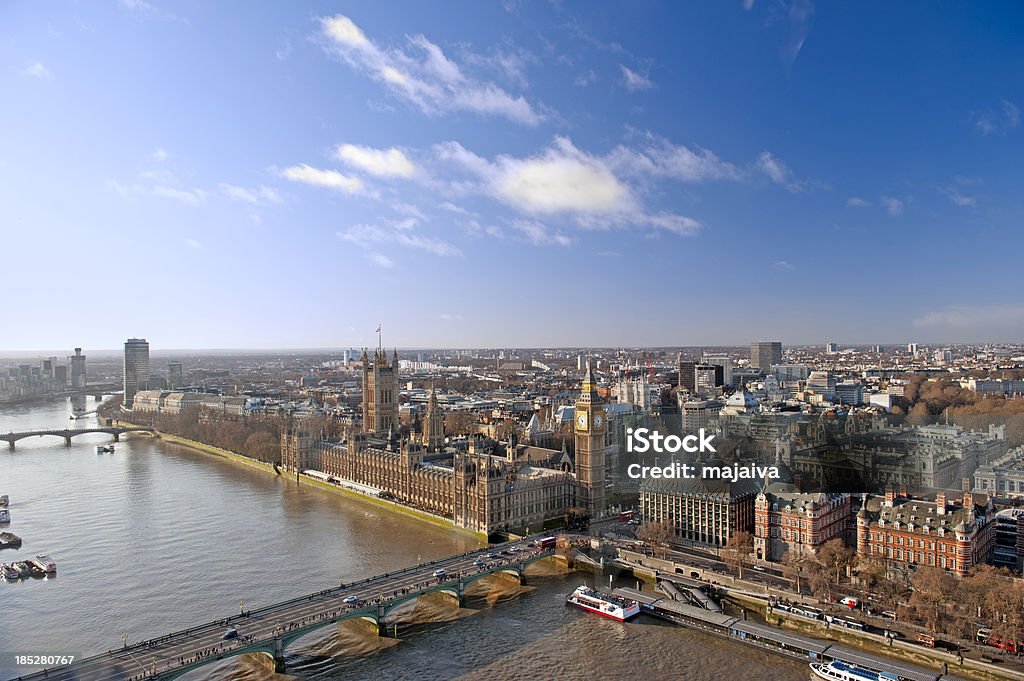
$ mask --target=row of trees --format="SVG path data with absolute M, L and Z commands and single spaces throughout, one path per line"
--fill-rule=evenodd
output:
M 132 422 L 152 427 L 157 430 L 268 462 L 279 463 L 281 435 L 285 425 L 285 417 L 279 416 L 253 417 L 231 417 L 195 407 L 183 410 L 180 414 L 131 413 Z
M 976 566 L 967 576 L 960 578 L 938 567 L 922 566 L 911 572 L 905 565 L 890 563 L 880 556 L 859 556 L 837 538 L 826 543 L 813 555 L 789 551 L 781 559 L 782 574 L 791 582 L 794 592 L 803 593 L 807 587 L 813 595 L 832 602 L 843 593 L 858 592 L 872 597 L 874 606 L 896 611 L 900 619 L 914 622 L 939 635 L 970 639 L 980 627 L 991 627 L 994 636 L 1010 640 L 1020 640 L 1024 629 L 1024 580 L 1015 579 L 1009 571 L 984 564 Z M 750 564 L 753 551 L 753 534 L 741 530 L 732 534 L 722 552 L 724 561 L 742 578 L 744 567 Z M 637 537 L 647 542 L 664 558 L 674 535 L 672 524 L 664 521 L 646 523 L 638 527 Z

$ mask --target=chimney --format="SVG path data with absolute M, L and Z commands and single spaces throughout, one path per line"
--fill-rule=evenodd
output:
M 885 502 L 886 506 L 891 508 L 894 504 L 896 493 L 894 487 L 887 487 L 886 490 Z
M 937 493 L 936 502 L 936 510 L 938 515 L 945 515 L 946 509 L 947 500 L 945 491 L 941 491 Z
M 962 478 L 962 492 L 966 492 L 970 491 L 971 487 L 971 478 Z
M 966 490 L 963 494 L 963 498 L 962 503 L 965 509 L 973 510 L 974 506 L 974 501 L 972 493 Z
M 906 483 L 902 483 L 901 486 L 899 496 L 901 498 L 909 498 L 907 491 Z

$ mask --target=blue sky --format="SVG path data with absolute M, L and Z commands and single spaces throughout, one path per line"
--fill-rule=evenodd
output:
M 336 2 L 259 4 L 127 0 L 73 3 L 8 2 L 0 5 L 0 211 L 4 323 L 0 349 L 114 348 L 128 336 L 147 336 L 155 348 L 372 346 L 380 322 L 386 343 L 407 347 L 742 344 L 768 338 L 791 343 L 1022 341 L 1024 310 L 1019 281 L 1024 250 L 1024 125 L 1024 9 L 1018 4 L 743 2 Z

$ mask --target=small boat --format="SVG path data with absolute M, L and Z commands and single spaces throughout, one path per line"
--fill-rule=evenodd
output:
M 31 576 L 32 572 L 31 566 L 29 565 L 27 561 L 19 561 L 11 564 L 11 567 L 18 572 L 18 577 L 26 577 Z
M 582 585 L 566 597 L 567 604 L 575 605 L 580 608 L 620 622 L 624 622 L 640 613 L 640 608 L 637 602 L 604 593 L 586 586 Z
M 55 561 L 49 556 L 44 554 L 42 555 L 37 555 L 34 560 L 30 561 L 32 565 L 43 571 L 46 574 L 55 574 L 57 571 L 57 567 Z
M 7 548 L 16 548 L 20 547 L 22 543 L 22 539 L 13 533 L 7 532 L 2 532 L 0 535 L 0 549 Z
M 113 445 L 96 445 L 96 454 L 109 453 L 113 453 L 115 450 Z
M 5 494 L 5 495 L 0 496 L 0 507 L 7 507 L 9 504 L 9 496 Z
M 11 518 L 9 510 L 5 508 L 0 508 L 0 523 L 11 523 Z
M 809 663 L 815 678 L 824 679 L 831 681 L 900 681 L 902 677 L 886 672 L 879 672 L 838 660 L 834 660 L 828 664 L 816 663 Z
M 0 576 L 6 580 L 13 581 L 20 579 L 20 571 L 11 565 L 4 563 L 0 565 Z

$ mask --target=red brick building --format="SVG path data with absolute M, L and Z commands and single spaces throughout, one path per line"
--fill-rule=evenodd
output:
M 851 501 L 848 494 L 820 493 L 772 492 L 767 490 L 757 496 L 755 506 L 754 553 L 759 560 L 778 561 L 788 552 L 793 551 L 802 555 L 811 555 L 828 541 L 838 538 L 844 541 L 851 514 Z
M 954 502 L 943 492 L 939 492 L 934 502 L 908 498 L 889 491 L 884 500 L 865 498 L 857 518 L 857 553 L 864 556 L 880 556 L 889 562 L 915 567 L 921 565 L 935 566 L 963 576 L 976 564 L 988 562 L 992 555 L 996 538 L 994 516 L 986 497 L 984 505 L 980 504 L 973 494 L 966 492 Z

